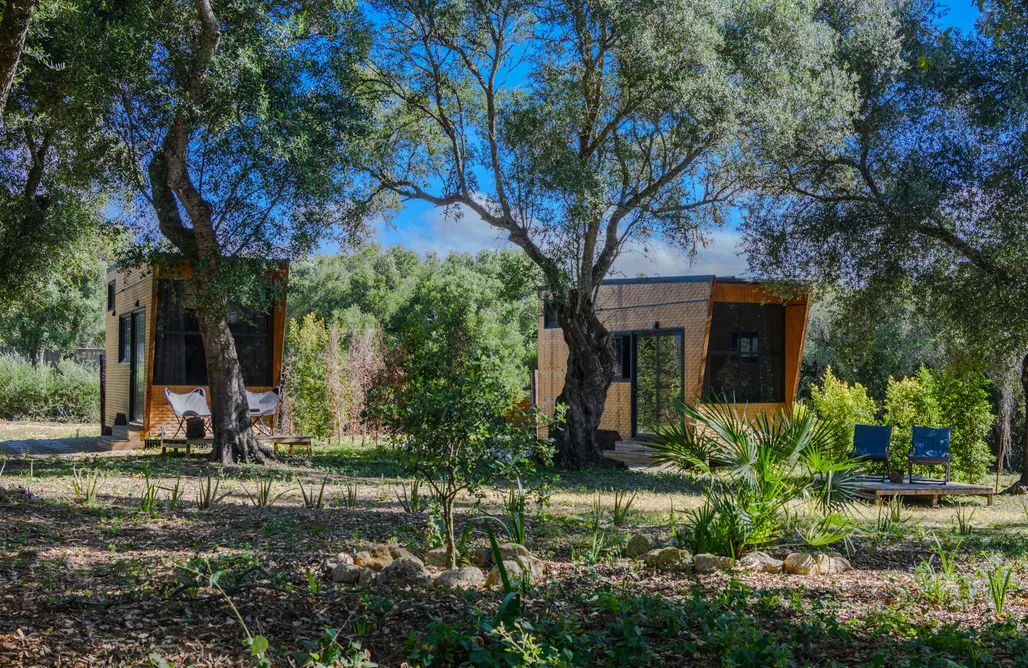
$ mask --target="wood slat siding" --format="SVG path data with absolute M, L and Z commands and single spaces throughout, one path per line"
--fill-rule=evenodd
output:
M 601 286 L 597 304 L 600 320 L 614 333 L 653 329 L 654 323 L 659 323 L 660 329 L 683 329 L 684 379 L 688 389 L 686 400 L 698 398 L 702 390 L 713 306 L 714 302 L 728 302 L 786 304 L 785 327 L 786 403 L 737 404 L 737 410 L 749 416 L 790 407 L 796 396 L 809 306 L 806 294 L 784 301 L 759 286 L 747 283 L 720 283 L 716 279 L 708 281 L 621 284 Z M 562 390 L 567 362 L 567 348 L 561 328 L 545 328 L 541 295 L 538 310 L 538 405 L 545 414 L 552 415 L 556 399 Z M 631 382 L 615 380 L 609 390 L 599 429 L 616 430 L 624 440 L 631 437 Z
M 106 389 L 106 410 L 104 418 L 104 426 L 113 426 L 117 413 L 129 414 L 129 380 L 130 364 L 118 362 L 118 325 L 120 316 L 140 308 L 145 309 L 144 323 L 147 327 L 146 335 L 148 350 L 152 350 L 152 337 L 151 314 L 153 310 L 153 283 L 149 268 L 145 267 L 122 268 L 114 267 L 107 272 L 107 282 L 115 281 L 115 311 L 107 310 L 105 315 Z M 144 383 L 148 383 L 151 373 L 151 355 L 144 359 Z
M 177 429 L 178 421 L 164 395 L 165 387 L 174 392 L 190 392 L 197 386 L 170 386 L 153 384 L 153 364 L 155 348 L 157 284 L 147 267 L 127 269 L 116 267 L 108 271 L 107 281 L 116 280 L 116 314 L 106 313 L 107 397 L 107 411 L 103 424 L 111 426 L 117 413 L 129 413 L 129 364 L 117 364 L 118 346 L 118 320 L 120 315 L 135 309 L 134 303 L 139 300 L 140 307 L 146 308 L 146 356 L 144 361 L 145 397 L 144 402 L 143 431 L 146 436 L 159 437 L 163 425 L 170 436 Z M 286 297 L 276 300 L 273 311 L 272 334 L 272 360 L 273 386 L 248 386 L 249 391 L 266 392 L 281 383 L 281 377 L 286 319 Z M 160 272 L 161 277 L 184 279 L 192 274 L 191 268 L 185 262 L 181 266 Z M 277 276 L 285 283 L 288 279 L 288 265 L 286 262 Z M 210 387 L 203 386 L 209 397 Z

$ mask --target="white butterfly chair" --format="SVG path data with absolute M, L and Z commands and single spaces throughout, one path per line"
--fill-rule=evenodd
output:
M 199 388 L 187 393 L 174 393 L 165 387 L 164 394 L 175 415 L 179 420 L 178 428 L 173 437 L 184 431 L 185 420 L 198 417 L 204 420 L 206 429 L 210 421 L 211 413 L 206 400 L 206 394 L 203 388 Z
M 269 436 L 274 433 L 280 392 L 278 387 L 266 392 L 254 392 L 246 391 L 250 419 L 253 427 L 259 432 Z M 266 417 L 271 417 L 271 426 L 266 425 L 264 421 Z

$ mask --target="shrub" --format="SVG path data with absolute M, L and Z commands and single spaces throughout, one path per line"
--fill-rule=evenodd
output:
M 889 378 L 884 405 L 884 423 L 893 427 L 889 457 L 890 469 L 906 471 L 911 444 L 912 426 L 935 427 L 943 426 L 940 409 L 932 389 L 933 381 L 931 372 L 923 366 L 915 376 L 899 380 Z
M 830 365 L 822 377 L 820 388 L 815 385 L 811 387 L 811 399 L 815 413 L 821 420 L 836 425 L 844 436 L 844 445 L 849 446 L 852 442 L 856 424 L 876 424 L 879 407 L 873 398 L 868 393 L 865 387 L 859 383 L 849 384 L 836 378 Z
M 658 463 L 699 472 L 709 479 L 704 505 L 691 513 L 687 521 L 693 549 L 738 558 L 753 548 L 773 541 L 781 535 L 787 506 L 793 501 L 803 497 L 809 499 L 823 524 L 834 523 L 836 509 L 853 498 L 857 489 L 854 477 L 856 463 L 839 454 L 841 435 L 836 425 L 819 420 L 811 411 L 801 410 L 790 416 L 784 412 L 745 418 L 732 405 L 675 402 L 675 407 L 683 416 L 681 423 L 664 429 L 650 442 Z
M 949 367 L 931 372 L 932 380 L 931 390 L 941 414 L 943 425 L 951 428 L 951 469 L 955 479 L 973 483 L 980 482 L 987 474 L 992 458 L 989 447 L 985 439 L 995 420 L 988 394 L 988 381 L 980 371 L 965 372 Z
M 95 368 L 83 366 L 71 361 L 62 361 L 55 367 L 48 365 L 34 366 L 28 361 L 17 357 L 0 355 L 0 418 L 9 420 L 26 419 L 63 419 L 83 421 L 98 421 L 100 397 L 99 373 Z
M 298 432 L 325 438 L 332 430 L 325 352 L 329 337 L 324 323 L 309 312 L 299 323 L 294 319 L 290 320 L 287 336 L 288 353 L 287 362 L 288 368 L 286 398 L 294 427 Z

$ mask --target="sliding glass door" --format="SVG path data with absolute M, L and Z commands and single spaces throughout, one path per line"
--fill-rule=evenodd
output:
M 633 402 L 633 436 L 655 435 L 661 427 L 677 422 L 680 418 L 672 406 L 673 399 L 683 399 L 683 336 L 681 332 L 648 332 L 634 334 L 634 372 L 632 384 Z

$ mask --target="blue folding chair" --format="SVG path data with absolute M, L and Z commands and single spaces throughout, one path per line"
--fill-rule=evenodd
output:
M 949 483 L 950 477 L 950 442 L 951 430 L 947 428 L 931 428 L 914 426 L 912 430 L 912 445 L 908 463 L 910 482 L 914 483 L 913 470 L 913 464 L 926 465 L 941 465 L 945 467 L 945 477 L 943 484 Z
M 854 432 L 852 457 L 869 462 L 881 462 L 886 464 L 882 479 L 884 480 L 888 475 L 889 448 L 891 439 L 892 427 L 857 424 Z

